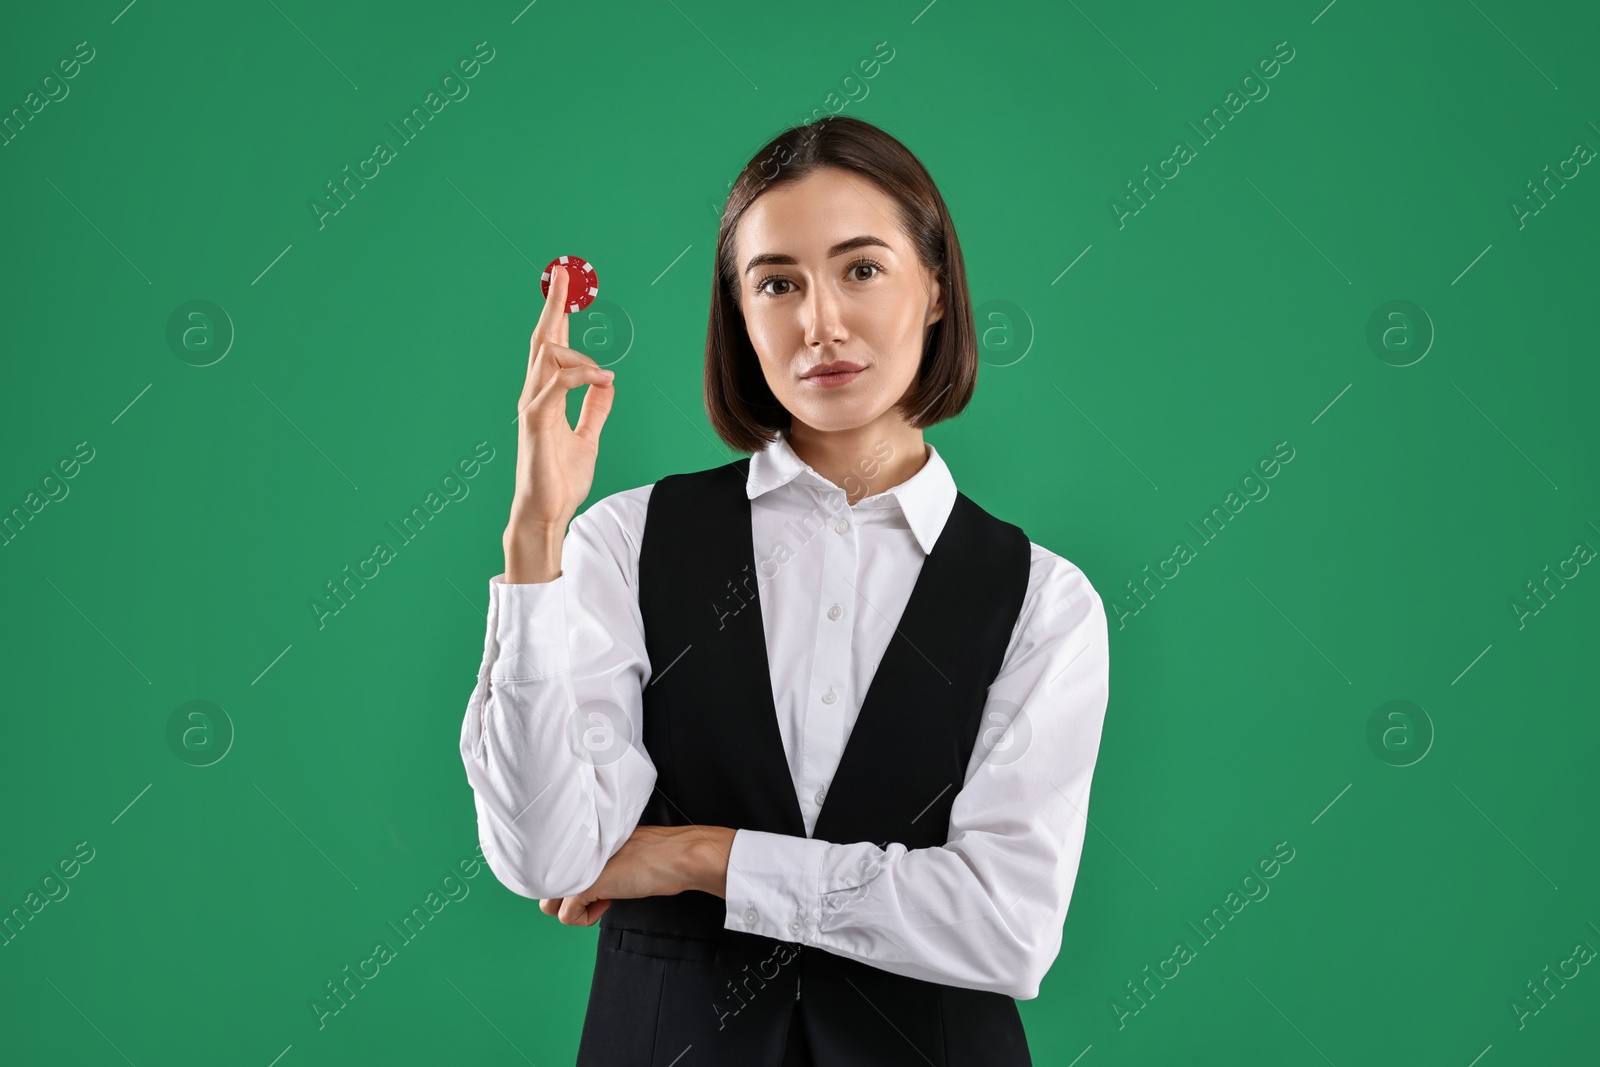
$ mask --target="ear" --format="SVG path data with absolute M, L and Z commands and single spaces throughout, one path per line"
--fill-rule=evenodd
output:
M 936 273 L 930 271 L 930 282 L 933 297 L 925 323 L 925 329 L 944 318 L 945 309 L 943 288 L 939 281 Z

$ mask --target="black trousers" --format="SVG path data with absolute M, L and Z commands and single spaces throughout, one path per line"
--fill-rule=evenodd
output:
M 785 1052 L 782 1067 L 814 1067 L 813 1060 L 806 1036 L 802 1010 L 802 1001 L 797 999 L 794 1004 L 789 1027 Z

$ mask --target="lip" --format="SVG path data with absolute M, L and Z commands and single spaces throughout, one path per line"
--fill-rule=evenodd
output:
M 862 365 L 847 361 L 838 360 L 817 365 L 803 375 L 801 379 L 825 388 L 842 386 L 856 379 L 866 368 Z

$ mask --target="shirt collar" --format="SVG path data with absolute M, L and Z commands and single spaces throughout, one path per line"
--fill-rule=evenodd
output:
M 900 484 L 858 501 L 855 507 L 876 508 L 898 505 L 924 554 L 931 552 L 954 505 L 957 489 L 947 465 L 931 443 L 925 442 L 927 458 L 921 469 Z M 792 448 L 786 431 L 779 430 L 774 440 L 751 457 L 747 481 L 747 497 L 751 500 L 795 481 L 820 491 L 838 496 L 842 507 L 842 490 L 806 464 Z

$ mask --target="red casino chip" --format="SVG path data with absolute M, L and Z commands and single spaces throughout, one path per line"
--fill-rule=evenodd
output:
M 568 297 L 567 312 L 576 313 L 588 307 L 598 295 L 598 277 L 592 266 L 581 258 L 574 256 L 560 256 L 549 264 L 541 276 L 541 294 L 548 297 L 553 271 L 560 267 L 566 268 L 569 276 L 567 290 Z

